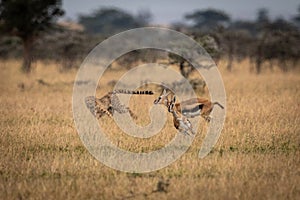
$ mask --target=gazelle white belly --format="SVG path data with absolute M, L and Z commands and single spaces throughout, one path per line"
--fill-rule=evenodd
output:
M 201 114 L 201 110 L 197 110 L 199 111 L 191 112 L 186 112 L 186 111 L 182 113 L 183 115 L 189 118 L 192 118 L 200 115 Z
M 201 110 L 202 106 L 200 105 L 198 105 L 194 107 L 189 109 L 186 108 L 182 110 L 182 114 L 187 117 L 190 118 L 194 118 L 192 117 L 199 116 L 201 114 Z

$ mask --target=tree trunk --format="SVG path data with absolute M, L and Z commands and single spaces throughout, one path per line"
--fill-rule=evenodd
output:
M 262 60 L 260 56 L 259 55 L 256 59 L 256 73 L 259 74 L 261 73 L 261 70 Z
M 232 66 L 234 57 L 233 54 L 234 53 L 233 48 L 234 47 L 230 46 L 228 54 L 228 58 L 227 69 L 230 73 L 232 70 Z
M 259 74 L 261 73 L 262 69 L 262 65 L 264 61 L 266 56 L 265 57 L 264 50 L 265 42 L 267 38 L 268 33 L 266 32 L 264 32 L 262 37 L 257 47 L 256 54 L 256 73 Z
M 31 71 L 32 55 L 32 45 L 33 41 L 30 39 L 23 39 L 23 58 L 22 71 L 26 73 L 30 73 Z

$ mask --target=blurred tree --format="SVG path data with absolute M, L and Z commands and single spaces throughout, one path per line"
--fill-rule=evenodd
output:
M 22 56 L 22 48 L 19 47 L 22 47 L 22 43 L 20 39 L 21 38 L 16 37 L 6 36 L 1 36 L 0 34 L 0 55 L 1 59 L 7 59 L 11 57 L 17 58 L 15 57 L 20 57 L 21 54 Z
M 253 36 L 255 36 L 255 35 L 257 31 L 256 27 L 254 26 L 256 25 L 255 22 L 250 21 L 246 21 L 239 20 L 232 22 L 229 27 L 230 30 L 237 31 L 246 31 Z
M 269 18 L 267 9 L 262 8 L 257 12 L 257 16 L 256 25 L 258 31 L 257 38 L 256 46 L 254 50 L 254 53 L 256 65 L 256 72 L 259 74 L 262 70 L 262 65 L 265 61 L 269 61 L 271 70 L 273 68 L 272 65 L 273 61 L 276 60 L 280 63 L 280 67 L 283 71 L 287 71 L 288 67 L 287 68 L 286 62 L 291 59 L 297 62 L 299 56 L 294 55 L 296 51 L 295 48 L 297 49 L 297 43 L 295 39 L 299 33 L 296 27 L 290 22 L 280 17 L 272 21 Z
M 260 23 L 269 23 L 270 19 L 269 21 L 269 11 L 265 8 L 260 8 L 257 12 L 257 19 L 256 21 Z
M 187 79 L 189 79 L 191 74 L 194 70 L 195 69 L 186 59 L 192 60 L 193 55 L 192 52 L 188 51 L 181 51 L 181 52 L 184 56 L 182 57 L 176 54 L 170 53 L 168 53 L 169 60 L 169 64 L 174 64 L 178 65 L 181 74 Z M 198 42 L 213 59 L 215 60 L 219 59 L 219 55 L 220 51 L 219 47 L 215 38 L 209 35 L 202 35 L 198 33 L 194 33 L 190 36 L 192 36 L 194 40 Z M 201 54 L 204 52 L 198 52 Z
M 256 24 L 256 28 L 258 32 L 259 33 L 264 32 L 267 28 L 268 30 L 270 22 L 269 15 L 269 11 L 265 8 L 261 8 L 257 11 Z
M 272 63 L 277 61 L 280 69 L 285 72 L 290 69 L 295 68 L 300 58 L 300 48 L 299 50 L 300 42 L 300 33 L 297 31 L 286 31 L 284 32 L 280 30 L 274 30 L 271 32 L 269 32 L 267 36 L 259 40 L 256 51 L 256 67 L 257 73 L 260 73 L 262 64 L 267 61 L 270 63 L 270 67 L 272 70 Z M 290 65 L 286 64 L 291 61 L 293 62 L 289 64 Z
M 139 10 L 137 15 L 136 18 L 138 22 L 139 25 L 143 26 L 147 25 L 152 21 L 152 17 L 153 17 L 151 12 L 150 11 L 146 9 L 141 9 L 143 10 Z
M 298 12 L 296 16 L 294 17 L 293 18 L 294 23 L 295 22 L 298 27 L 300 27 L 300 4 L 298 7 Z
M 250 54 L 252 46 L 253 46 L 253 38 L 250 33 L 244 30 L 237 30 L 223 29 L 225 30 L 221 30 L 215 34 L 218 39 L 220 42 L 220 47 L 223 51 L 222 54 L 227 57 L 227 69 L 228 71 L 232 71 L 233 63 L 235 59 L 242 60 Z
M 58 27 L 57 30 L 52 32 L 48 34 L 45 34 L 36 41 L 33 51 L 33 54 L 35 58 L 46 61 L 49 60 L 53 60 L 60 64 L 60 71 L 66 71 L 73 68 L 78 67 L 88 53 L 94 46 L 100 40 L 104 40 L 101 38 L 95 37 L 88 35 L 81 31 L 77 30 L 67 29 L 63 27 Z
M 297 29 L 295 25 L 281 17 L 277 17 L 279 18 L 276 18 L 273 22 L 269 24 L 269 28 L 268 26 L 269 31 L 276 31 L 287 32 L 296 31 Z
M 207 31 L 215 29 L 216 27 L 223 26 L 230 22 L 230 18 L 229 15 L 224 12 L 220 10 L 210 9 L 206 9 L 208 10 L 200 10 L 193 12 L 195 13 L 188 14 L 184 17 L 188 20 L 192 20 L 194 23 L 194 27 L 202 30 Z
M 114 8 L 102 8 L 97 10 L 91 14 L 85 15 L 81 15 L 79 18 L 79 23 L 80 23 L 84 26 L 86 31 L 90 33 L 112 34 L 115 33 L 129 29 L 144 26 L 151 20 L 151 13 L 148 11 L 140 12 L 137 17 L 134 16 L 127 12 L 120 9 Z
M 265 8 L 261 8 L 257 11 L 256 26 L 258 34 L 257 39 L 257 43 L 255 51 L 255 63 L 256 73 L 259 74 L 260 74 L 262 70 L 261 68 L 264 61 L 264 54 L 265 48 L 264 48 L 269 32 L 271 29 L 269 17 L 269 13 L 267 9 Z
M 57 17 L 61 16 L 65 13 L 61 8 L 61 0 L 42 0 L 44 1 L 36 0 L 2 0 L 0 3 L 0 30 L 5 33 L 11 35 L 17 36 L 22 39 L 24 52 L 23 55 L 24 60 L 23 63 L 22 68 L 24 72 L 29 73 L 31 70 L 31 65 L 32 57 L 31 53 L 34 42 L 41 32 L 45 31 L 50 28 L 56 18 Z
M 184 33 L 188 33 L 190 28 L 189 25 L 182 21 L 176 21 L 178 22 L 173 22 L 171 25 L 172 29 L 173 29 L 180 32 Z

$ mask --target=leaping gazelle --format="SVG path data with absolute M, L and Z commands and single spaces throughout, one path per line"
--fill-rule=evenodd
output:
M 197 98 L 193 98 L 183 101 L 180 103 L 175 103 L 174 106 L 175 106 L 177 111 L 183 114 L 185 117 L 192 118 L 199 115 L 209 122 L 212 118 L 210 115 L 214 107 L 214 105 L 218 105 L 220 108 L 224 109 L 224 107 L 218 102 L 212 102 L 206 98 L 199 97 Z M 168 92 L 164 89 L 162 93 L 158 98 L 154 100 L 154 104 L 160 104 L 164 105 L 168 108 L 171 102 L 168 98 L 169 93 L 171 92 Z M 192 105 L 196 105 L 191 109 L 187 108 L 188 106 L 191 107 Z

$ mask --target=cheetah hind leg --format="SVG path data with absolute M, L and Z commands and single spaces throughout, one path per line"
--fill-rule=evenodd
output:
M 130 115 L 133 119 L 137 119 L 137 117 L 128 107 L 127 109 Z
M 120 105 L 122 106 L 116 107 L 114 109 L 115 111 L 121 114 L 123 114 L 129 112 L 130 116 L 135 119 L 137 119 L 137 117 L 130 109 L 130 108 L 123 106 L 125 105 Z
M 115 111 L 121 114 L 123 114 L 129 112 L 129 114 L 130 114 L 132 118 L 137 118 L 136 116 L 130 109 L 120 102 L 120 100 L 116 97 L 118 96 L 113 95 L 112 98 L 112 106 Z

